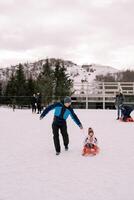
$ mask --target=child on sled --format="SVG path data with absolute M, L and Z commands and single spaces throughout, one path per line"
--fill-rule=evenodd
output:
M 84 143 L 84 147 L 82 153 L 83 157 L 85 155 L 96 155 L 99 151 L 99 149 L 97 145 L 97 139 L 94 135 L 94 132 L 92 128 L 89 128 L 88 131 L 88 135 L 85 140 Z

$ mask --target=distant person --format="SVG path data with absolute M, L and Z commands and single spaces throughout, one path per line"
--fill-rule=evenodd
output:
M 36 95 L 34 93 L 31 100 L 32 112 L 32 113 L 36 113 L 37 101 Z
M 41 94 L 39 93 L 37 93 L 37 114 L 40 114 L 42 109 L 41 106 Z
M 14 112 L 16 107 L 16 102 L 15 97 L 12 102 L 12 107 Z
M 120 90 L 119 92 L 117 92 L 115 99 L 115 104 L 117 111 L 117 121 L 121 116 L 121 106 L 123 105 L 124 101 L 124 96 L 121 92 Z
M 40 117 L 40 119 L 41 119 L 46 116 L 48 112 L 54 109 L 55 109 L 53 123 L 52 122 L 53 138 L 54 144 L 56 152 L 56 155 L 59 155 L 61 151 L 61 149 L 59 137 L 59 129 L 60 131 L 63 139 L 64 147 L 65 145 L 65 150 L 68 150 L 69 140 L 69 136 L 68 136 L 66 120 L 68 117 L 70 115 L 76 124 L 82 129 L 83 127 L 80 121 L 77 116 L 74 112 L 71 106 L 71 98 L 69 97 L 65 97 L 64 99 L 64 103 L 57 103 L 50 105 L 49 106 L 45 108 Z
M 130 122 L 128 121 L 133 121 L 133 120 L 130 114 L 131 114 L 131 113 L 134 109 L 134 107 L 129 105 L 122 105 L 121 108 L 122 116 L 122 120 L 128 122 L 126 121 Z

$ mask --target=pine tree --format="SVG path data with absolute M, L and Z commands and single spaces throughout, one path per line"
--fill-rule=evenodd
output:
M 134 80 L 134 71 L 132 70 L 127 70 L 125 71 L 124 71 L 120 74 L 122 74 L 122 77 L 120 81 L 125 82 L 133 82 Z
M 16 87 L 15 76 L 14 77 L 13 72 L 9 80 L 6 85 L 4 93 L 5 99 L 3 103 L 12 104 L 13 100 L 14 99 L 16 98 L 13 96 L 16 96 L 16 91 L 17 91 Z
M 26 79 L 26 94 L 27 98 L 26 96 L 27 102 L 28 103 L 26 104 L 31 105 L 33 94 L 37 93 L 36 92 L 36 81 L 33 80 L 31 75 L 30 77 L 27 81 Z
M 15 80 L 17 92 L 16 90 L 16 96 L 25 96 L 26 94 L 26 79 L 24 73 L 23 65 L 21 64 L 20 63 L 16 72 Z
M 5 96 L 16 96 L 17 91 L 16 84 L 15 76 L 12 74 L 11 77 L 8 82 L 6 86 L 5 92 Z
M 55 80 L 55 86 L 54 95 L 61 99 L 66 96 L 70 96 L 71 95 L 72 81 L 73 80 L 69 79 L 69 75 L 66 74 L 66 69 L 62 63 L 62 67 L 59 61 L 57 61 L 55 68 L 54 74 Z
M 2 104 L 2 96 L 1 98 L 2 94 L 2 83 L 0 81 L 0 104 Z
M 43 66 L 43 72 L 41 73 L 40 74 L 37 81 L 37 87 L 39 91 L 37 91 L 41 93 L 43 102 L 46 104 L 50 103 L 52 101 L 53 93 L 54 80 L 52 79 L 54 79 L 53 76 L 53 70 L 52 70 L 50 65 L 48 59 L 46 59 L 46 63 Z
M 36 91 L 36 87 L 35 89 L 36 85 L 35 87 L 35 82 L 32 78 L 32 76 L 30 76 L 30 77 L 26 82 L 26 96 L 32 96 Z
M 2 83 L 0 81 L 0 97 L 2 94 Z

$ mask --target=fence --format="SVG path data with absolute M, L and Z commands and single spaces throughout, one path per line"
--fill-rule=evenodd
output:
M 19 108 L 23 108 L 25 107 L 30 108 L 31 106 L 31 101 L 32 97 L 30 96 L 0 96 L 0 105 L 14 106 L 15 105 Z
M 105 109 L 109 108 L 110 109 L 114 109 L 115 107 L 114 103 L 116 94 L 119 90 L 124 94 L 125 98 L 125 104 L 133 104 L 134 106 L 134 82 L 94 82 L 93 84 L 89 83 L 75 83 L 73 89 L 73 95 L 71 96 L 72 100 L 73 107 L 76 108 L 84 108 L 88 109 L 89 108 L 93 108 L 97 109 L 98 108 Z M 20 108 L 25 107 L 31 107 L 31 102 L 32 96 L 7 96 L 0 96 L 0 105 L 7 105 L 11 106 L 15 104 L 16 105 Z M 46 106 L 49 103 L 53 103 L 64 99 L 65 98 L 60 96 L 50 97 L 47 96 L 42 98 L 42 106 Z M 50 101 L 47 100 L 50 99 Z
M 121 91 L 125 97 L 125 104 L 134 104 L 134 82 L 96 82 L 92 83 L 75 83 L 74 87 L 75 89 L 75 91 L 73 95 L 72 96 L 73 104 L 77 107 L 78 104 L 78 107 L 89 109 L 87 108 L 103 108 L 103 109 L 107 108 L 111 109 L 115 108 L 114 101 L 115 103 L 115 97 L 117 93 L 117 92 Z

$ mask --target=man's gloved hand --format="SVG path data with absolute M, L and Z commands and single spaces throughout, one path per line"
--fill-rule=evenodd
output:
M 39 119 L 42 120 L 43 118 L 41 115 Z
M 82 123 L 79 127 L 81 128 L 79 129 L 83 129 Z

